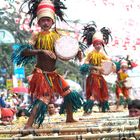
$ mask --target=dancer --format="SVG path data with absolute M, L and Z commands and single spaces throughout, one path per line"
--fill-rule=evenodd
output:
M 127 87 L 127 85 L 125 83 L 127 82 L 127 78 L 130 76 L 127 74 L 128 66 L 128 62 L 124 60 L 122 60 L 120 65 L 120 69 L 117 73 L 116 88 L 116 92 L 117 104 L 116 109 L 118 109 L 119 105 L 124 105 L 124 107 L 125 109 L 127 105 L 130 100 L 129 93 L 129 91 L 131 87 Z
M 101 107 L 103 113 L 104 112 L 108 110 L 109 110 L 108 97 L 109 99 L 107 84 L 103 76 L 104 71 L 102 67 L 102 62 L 108 60 L 106 61 L 111 62 L 111 67 L 112 71 L 114 69 L 115 71 L 115 64 L 113 67 L 113 64 L 105 54 L 101 51 L 102 47 L 104 48 L 107 43 L 108 45 L 109 39 L 110 36 L 111 38 L 111 33 L 109 29 L 104 27 L 97 31 L 97 27 L 95 23 L 96 22 L 93 22 L 84 27 L 83 37 L 83 41 L 87 41 L 86 42 L 88 46 L 93 45 L 93 49 L 94 48 L 91 52 L 88 53 L 84 63 L 81 67 L 80 70 L 82 73 L 88 71 L 88 76 L 86 80 L 86 96 L 87 100 L 84 104 L 84 112 L 87 113 L 91 113 L 94 103 L 94 101 L 98 101 Z
M 29 10 L 28 12 L 31 16 L 31 21 L 30 25 L 32 25 L 32 23 L 37 16 L 38 25 L 41 27 L 41 33 L 40 31 L 37 35 L 33 36 L 29 43 L 32 45 L 30 45 L 26 44 L 21 46 L 18 50 L 13 53 L 13 59 L 18 65 L 22 64 L 26 64 L 31 60 L 33 56 L 35 56 L 37 61 L 29 83 L 29 92 L 34 100 L 32 105 L 31 105 L 29 110 L 31 114 L 24 128 L 26 129 L 30 129 L 34 123 L 38 123 L 38 128 L 42 123 L 44 119 L 48 105 L 51 99 L 54 96 L 53 93 L 59 93 L 64 99 L 64 101 L 61 106 L 60 113 L 67 113 L 66 120 L 66 122 L 73 122 L 77 121 L 73 118 L 73 111 L 75 111 L 82 106 L 82 97 L 75 91 L 71 91 L 69 86 L 67 82 L 56 72 L 56 68 L 57 54 L 56 56 L 54 49 L 55 51 L 54 45 L 57 39 L 58 39 L 62 36 L 56 31 L 57 30 L 52 28 L 55 23 L 56 18 L 58 18 L 62 21 L 66 21 L 63 19 L 64 14 L 62 10 L 66 9 L 65 5 L 59 0 L 49 1 L 51 0 L 37 0 L 39 1 L 31 0 L 24 0 L 26 1 L 22 4 L 28 3 Z M 81 54 L 80 50 L 79 50 L 76 57 L 78 57 L 80 61 L 81 59 Z

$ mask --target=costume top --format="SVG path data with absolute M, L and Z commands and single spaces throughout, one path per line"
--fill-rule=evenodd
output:
M 94 65 L 95 66 L 101 66 L 101 64 L 102 60 L 106 60 L 109 59 L 105 56 L 107 55 L 105 55 L 101 52 L 98 52 L 95 50 L 92 51 L 87 54 L 86 62 L 87 60 L 89 63 Z
M 54 52 L 55 43 L 58 38 L 60 38 L 60 34 L 55 31 L 50 31 L 49 33 L 44 31 L 43 31 L 41 32 L 40 32 L 32 36 L 31 40 L 28 42 L 33 45 L 34 45 L 35 49 L 39 49 L 52 51 Z

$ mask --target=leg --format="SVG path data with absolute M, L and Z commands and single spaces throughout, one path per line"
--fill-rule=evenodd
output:
M 66 122 L 70 123 L 74 122 L 78 122 L 75 120 L 74 121 L 72 109 L 72 105 L 70 104 L 66 106 L 66 111 L 67 115 Z
M 66 111 L 67 116 L 66 118 L 66 122 L 76 122 L 76 120 L 74 120 L 73 115 L 73 111 L 76 111 L 82 107 L 83 103 L 83 99 L 80 94 L 77 94 L 79 93 L 75 91 L 71 91 L 69 94 L 64 97 L 64 101 L 61 105 L 59 113 L 62 114 L 64 114 Z
M 130 101 L 129 94 L 130 94 L 129 91 L 130 93 L 129 89 L 124 87 L 124 98 L 125 96 L 124 104 L 124 108 L 127 108 L 127 106 Z
M 128 105 L 131 100 L 128 96 L 125 100 L 124 107 L 124 109 L 128 107 Z
M 116 103 L 116 109 L 118 109 L 120 104 L 120 98 L 117 98 Z
M 39 107 L 35 106 L 32 111 L 28 120 L 25 126 L 24 125 L 24 130 L 31 129 L 32 129 L 32 125 L 33 125 L 36 114 L 38 108 Z M 26 136 L 30 134 L 30 132 L 25 132 L 21 134 L 22 137 Z
M 116 96 L 116 101 L 117 99 L 116 104 L 116 110 L 118 110 L 120 105 L 124 104 L 123 103 L 123 92 L 122 88 L 117 85 L 116 86 L 116 92 L 115 90 Z
M 39 106 L 35 106 L 32 111 L 30 116 L 24 128 L 25 129 L 32 128 L 32 124 L 33 125 L 36 114 L 38 107 Z
M 91 95 L 90 99 L 87 100 L 83 105 L 84 115 L 89 115 L 93 112 L 92 111 L 94 104 L 94 99 Z
M 102 112 L 105 112 L 110 110 L 108 101 L 102 101 L 101 104 Z

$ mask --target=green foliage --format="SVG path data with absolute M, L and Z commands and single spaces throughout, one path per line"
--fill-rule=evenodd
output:
M 76 81 L 80 83 L 81 83 L 83 78 L 81 74 L 80 73 L 78 64 L 77 64 L 72 61 L 58 61 L 56 68 L 57 68 L 57 71 L 67 79 L 72 79 L 70 80 Z
M 10 8 L 12 12 L 8 12 L 10 11 L 5 9 L 0 9 L 0 14 L 1 12 L 0 19 L 0 29 L 5 30 L 11 33 L 11 34 L 15 40 L 15 43 L 23 43 L 27 41 L 31 34 L 32 33 L 22 30 L 20 30 L 20 24 L 15 23 L 15 19 L 17 18 L 21 18 L 21 15 L 18 13 L 17 13 L 15 9 L 17 9 L 11 4 L 9 4 Z M 0 40 L 0 68 L 6 68 L 7 73 L 5 77 L 6 78 L 11 78 L 11 77 L 13 73 L 13 65 L 11 61 L 12 49 L 12 45 L 14 44 L 3 43 L 3 40 Z
M 11 57 L 11 52 L 12 50 L 10 44 L 1 44 L 0 47 L 0 55 L 1 53 L 0 58 L 0 68 L 6 68 L 7 74 L 7 78 L 11 77 L 13 70 L 13 65 L 12 65 L 10 57 Z
M 15 40 L 15 43 L 23 43 L 27 42 L 29 38 L 31 35 L 31 33 L 24 30 L 21 30 L 20 27 L 21 23 L 16 23 L 14 19 L 21 18 L 21 16 L 16 9 L 11 3 L 10 5 L 11 10 L 12 8 L 12 12 L 8 12 L 9 10 L 4 9 L 0 9 L 0 29 L 3 29 L 9 31 L 13 36 Z M 58 72 L 62 75 L 64 75 L 65 78 L 70 79 L 76 81 L 80 83 L 82 82 L 82 78 L 83 78 L 79 71 L 79 66 L 75 63 L 71 61 L 58 61 L 57 67 L 56 68 Z M 11 61 L 12 47 L 10 47 L 14 44 L 2 44 L 2 42 L 1 40 L 0 47 L 0 67 L 5 67 L 7 71 L 7 73 L 6 77 L 11 77 L 13 72 L 13 65 Z M 30 75 L 33 69 L 34 69 L 34 65 L 32 64 L 27 64 L 25 67 L 25 76 L 26 76 Z M 26 82 L 26 79 L 25 80 Z

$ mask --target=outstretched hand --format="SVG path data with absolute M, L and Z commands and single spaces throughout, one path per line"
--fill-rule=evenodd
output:
M 81 50 L 79 50 L 76 56 L 81 63 L 83 56 L 83 55 Z

